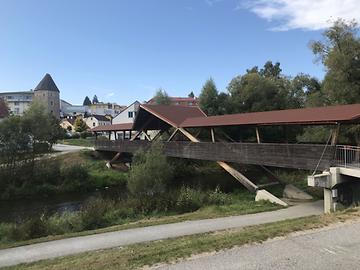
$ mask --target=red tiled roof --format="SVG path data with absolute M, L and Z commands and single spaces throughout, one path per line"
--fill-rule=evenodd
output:
M 309 125 L 320 124 L 327 124 L 360 122 L 360 104 L 353 104 L 349 105 L 342 105 L 323 107 L 296 109 L 259 112 L 226 115 L 205 117 L 188 118 L 179 126 L 184 127 L 208 127 L 225 126 L 248 125 L 278 125 L 305 124 Z
M 206 115 L 199 107 L 195 107 L 176 105 L 157 105 L 141 104 L 140 107 L 141 108 L 156 116 L 162 120 L 175 127 L 179 127 L 180 124 L 185 120 L 189 118 L 193 118 L 195 117 L 200 119 L 206 117 Z
M 117 131 L 121 131 L 132 130 L 133 124 L 134 123 L 126 123 L 124 124 L 120 124 L 104 125 L 98 126 L 94 128 L 91 129 L 92 132 L 96 132 Z

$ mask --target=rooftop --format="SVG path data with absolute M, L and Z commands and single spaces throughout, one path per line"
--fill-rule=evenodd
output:
M 50 74 L 46 73 L 46 74 L 40 82 L 36 87 L 34 90 L 34 91 L 41 90 L 53 91 L 60 92 L 52 78 Z
M 360 104 L 353 104 L 349 105 L 342 105 L 323 107 L 296 109 L 281 110 L 261 112 L 246 113 L 204 117 L 196 117 L 188 118 L 179 126 L 184 127 L 205 127 L 228 126 L 251 125 L 322 125 L 326 124 L 349 123 L 360 122 Z

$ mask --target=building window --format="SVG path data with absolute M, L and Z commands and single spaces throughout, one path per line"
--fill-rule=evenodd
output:
M 13 99 L 13 96 L 8 96 L 5 98 L 9 99 Z
M 128 118 L 133 118 L 134 114 L 134 112 L 133 111 L 129 111 L 128 114 Z
M 45 93 L 43 93 L 44 98 L 45 97 Z
M 53 106 L 53 101 L 50 102 L 51 106 Z
M 14 102 L 14 105 L 17 106 L 19 105 L 19 102 Z
M 95 127 L 95 122 L 93 122 L 93 127 Z

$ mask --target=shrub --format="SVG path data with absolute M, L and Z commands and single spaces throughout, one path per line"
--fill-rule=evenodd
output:
M 76 133 L 78 132 L 74 133 L 73 133 L 71 137 L 74 139 L 79 139 L 80 137 L 80 133 Z
M 166 192 L 167 185 L 173 177 L 173 170 L 171 165 L 167 161 L 166 157 L 163 153 L 161 144 L 154 143 L 149 150 L 145 152 L 141 150 L 135 153 L 132 167 L 130 171 L 128 182 L 128 187 L 130 191 L 134 196 L 138 196 L 140 198 L 150 197 L 154 198 L 155 197 L 160 196 Z
M 0 223 L 0 242 L 7 243 L 5 242 L 9 242 L 13 239 L 9 239 L 11 238 L 11 233 L 13 229 L 14 224 L 4 223 Z
M 127 182 L 127 174 L 120 172 L 112 170 L 100 171 L 101 170 L 90 171 L 90 177 L 91 185 L 98 188 L 105 186 L 125 186 Z
M 72 232 L 82 231 L 83 230 L 83 226 L 81 216 L 79 212 L 65 212 L 61 214 L 55 214 L 50 217 L 47 221 L 48 233 L 54 235 L 67 233 Z
M 86 188 L 89 180 L 89 176 L 88 171 L 83 165 L 76 164 L 71 166 L 67 167 L 62 170 L 62 176 L 64 180 L 62 188 L 69 191 L 80 190 L 82 190 Z
M 219 187 L 215 187 L 217 188 L 215 190 L 210 192 L 208 196 L 208 203 L 210 204 L 219 205 L 223 205 L 231 203 L 231 199 L 230 196 L 222 192 Z
M 189 212 L 197 210 L 201 207 L 204 201 L 204 195 L 201 191 L 193 189 L 192 188 L 183 186 L 180 190 L 178 198 L 177 197 L 176 207 L 178 211 L 183 213 L 185 212 Z
M 84 227 L 84 229 L 93 229 L 107 225 L 105 221 L 105 215 L 108 210 L 113 207 L 112 203 L 103 199 L 97 198 L 93 198 L 95 199 L 90 199 L 81 209 L 81 215 L 82 223 Z

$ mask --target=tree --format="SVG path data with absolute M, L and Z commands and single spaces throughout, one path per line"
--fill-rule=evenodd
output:
M 201 92 L 199 96 L 199 101 L 200 107 L 206 114 L 210 116 L 213 115 L 217 115 L 219 110 L 217 101 L 218 95 L 218 91 L 213 79 L 211 78 L 207 80 L 202 88 Z
M 92 104 L 96 104 L 100 102 L 99 101 L 97 95 L 94 95 L 92 102 Z
M 88 127 L 84 121 L 79 117 L 75 120 L 74 127 L 76 132 L 82 132 L 87 130 L 88 128 Z
M 195 98 L 195 96 L 192 90 L 188 95 L 189 98 Z
M 160 105 L 169 105 L 171 104 L 171 100 L 169 96 L 166 91 L 161 88 L 159 89 L 158 89 L 153 99 L 155 103 L 155 104 Z
M 0 119 L 3 118 L 8 117 L 9 115 L 9 109 L 5 101 L 1 98 L 0 99 Z
M 333 26 L 323 32 L 324 40 L 320 41 L 314 41 L 310 43 L 311 48 L 313 52 L 324 65 L 326 69 L 326 74 L 323 83 L 323 93 L 324 95 L 319 98 L 323 98 L 326 104 L 347 104 L 360 102 L 360 40 L 357 35 L 358 29 L 358 24 L 354 21 L 347 22 L 341 19 L 334 22 Z
M 86 96 L 83 102 L 84 107 L 85 106 L 88 106 L 92 104 L 91 101 L 88 96 Z M 95 99 L 95 96 L 97 101 L 97 97 L 95 95 L 94 97 Z

